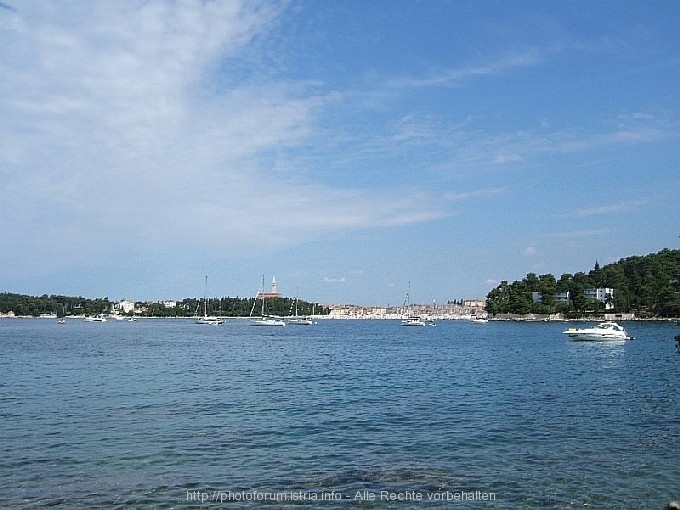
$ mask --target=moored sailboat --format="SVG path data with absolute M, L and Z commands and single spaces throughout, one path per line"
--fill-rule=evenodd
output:
M 287 324 L 279 317 L 273 316 L 265 314 L 265 306 L 266 294 L 264 291 L 264 275 L 262 278 L 262 283 L 254 299 L 250 314 L 250 324 L 253 326 L 284 326 Z M 254 310 L 258 299 L 261 299 L 261 313 L 260 317 L 253 317 Z
M 203 304 L 204 304 L 204 314 L 202 317 L 197 315 L 195 319 L 195 324 L 214 325 L 218 325 L 223 323 L 223 320 L 218 317 L 214 316 L 208 316 L 207 311 L 208 298 L 207 295 L 207 280 L 208 278 L 206 274 L 205 279 L 205 288 Z
M 404 302 L 404 307 L 407 313 L 406 317 L 401 322 L 403 326 L 426 326 L 426 323 L 420 316 L 413 313 L 412 306 L 410 302 L 410 281 L 409 286 L 407 290 Z
M 289 311 L 289 317 L 287 320 L 288 323 L 292 325 L 314 325 L 315 323 L 310 316 L 300 316 L 298 313 L 298 292 L 296 289 L 296 295 L 293 306 L 291 304 L 291 310 L 294 306 L 294 316 Z

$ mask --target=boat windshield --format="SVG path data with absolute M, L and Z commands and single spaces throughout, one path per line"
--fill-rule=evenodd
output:
M 623 327 L 615 323 L 601 323 L 596 326 L 597 329 L 611 330 L 618 331 L 624 331 Z

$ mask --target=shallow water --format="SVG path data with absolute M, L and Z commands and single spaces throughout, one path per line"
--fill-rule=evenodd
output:
M 626 343 L 579 343 L 563 338 L 564 324 L 439 322 L 436 327 L 404 328 L 396 321 L 321 321 L 318 325 L 259 329 L 237 320 L 218 326 L 201 326 L 185 320 L 90 323 L 71 319 L 62 327 L 52 320 L 0 320 L 0 483 L 2 508 L 31 508 L 60 505 L 69 508 L 147 507 L 152 508 L 380 508 L 655 509 L 680 496 L 680 355 L 675 353 L 673 338 L 680 329 L 673 323 L 626 323 L 626 328 L 637 339 Z

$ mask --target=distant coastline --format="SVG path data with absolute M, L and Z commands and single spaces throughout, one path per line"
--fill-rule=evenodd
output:
M 633 314 L 610 314 L 586 316 L 578 318 L 567 318 L 559 314 L 546 315 L 538 314 L 502 314 L 498 316 L 484 316 L 488 321 L 507 322 L 580 322 L 619 321 L 620 322 L 630 321 L 641 322 L 675 322 L 680 323 L 680 317 L 637 317 Z M 341 320 L 345 321 L 360 320 L 403 320 L 406 315 L 398 313 L 371 314 L 362 313 L 312 315 L 315 320 Z M 88 316 L 82 314 L 78 315 L 60 316 L 53 314 L 27 315 L 18 315 L 10 312 L 8 313 L 0 313 L 0 319 L 22 319 L 55 320 L 63 318 L 71 320 L 85 320 Z M 468 315 L 434 314 L 421 315 L 429 320 L 454 321 L 472 321 L 483 316 Z M 193 316 L 140 316 L 133 317 L 143 320 L 194 320 Z M 249 316 L 217 316 L 218 318 L 228 321 L 248 320 Z M 105 317 L 111 321 L 119 320 L 127 320 L 129 316 L 110 314 Z

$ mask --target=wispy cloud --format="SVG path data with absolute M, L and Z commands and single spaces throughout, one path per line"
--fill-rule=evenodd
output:
M 498 75 L 510 72 L 514 70 L 534 66 L 543 59 L 539 51 L 527 51 L 526 52 L 509 54 L 497 59 L 467 65 L 456 68 L 439 69 L 421 77 L 401 77 L 388 80 L 385 85 L 392 88 L 448 87 L 458 85 L 463 82 L 477 77 Z
M 490 134 L 479 129 L 475 130 L 474 123 L 465 131 L 446 137 L 446 143 L 452 144 L 459 162 L 471 165 L 503 165 L 525 161 L 551 154 L 563 154 L 584 153 L 609 147 L 637 143 L 653 143 L 676 136 L 680 123 L 671 113 L 650 111 L 639 113 L 633 120 L 619 116 L 616 122 L 609 119 L 596 119 L 581 127 L 551 131 L 546 128 L 538 130 L 526 130 L 496 134 Z
M 331 277 L 325 276 L 324 278 L 324 282 L 329 284 L 342 283 L 346 282 L 348 280 L 344 277 Z
M 537 120 L 538 127 L 500 131 L 494 126 L 488 124 L 494 120 L 485 117 L 468 115 L 460 119 L 450 119 L 432 114 L 411 114 L 403 116 L 387 126 L 388 134 L 371 136 L 368 141 L 363 141 L 357 152 L 377 154 L 406 154 L 415 149 L 430 148 L 435 153 L 448 155 L 448 167 L 463 169 L 468 172 L 523 165 L 553 155 L 582 154 L 619 146 L 628 147 L 632 144 L 649 144 L 658 143 L 678 136 L 680 121 L 673 112 L 649 110 L 615 116 L 598 116 L 581 120 L 579 125 L 552 130 L 545 119 Z
M 629 201 L 617 203 L 581 208 L 575 210 L 564 214 L 563 217 L 584 217 L 598 215 L 605 215 L 616 214 L 635 209 L 645 205 L 649 202 L 643 198 L 642 200 Z
M 337 100 L 335 92 L 319 93 L 313 84 L 276 79 L 247 66 L 267 66 L 251 60 L 257 38 L 275 25 L 280 8 L 268 2 L 204 2 L 200 3 L 112 2 L 99 5 L 71 4 L 59 9 L 53 3 L 23 4 L 17 13 L 22 26 L 4 42 L 0 55 L 0 115 L 5 121 L 0 125 L 2 174 L 3 228 L 13 239 L 12 231 L 34 231 L 33 248 L 47 244 L 55 224 L 91 247 L 81 259 L 109 256 L 125 247 L 161 252 L 170 244 L 226 250 L 284 246 L 309 236 L 333 230 L 390 227 L 427 221 L 448 215 L 446 201 L 418 190 L 386 189 L 376 192 L 353 186 L 328 186 L 304 168 L 295 169 L 294 148 L 309 142 L 327 106 Z M 76 263 L 72 253 L 62 254 L 63 265 Z M 16 254 L 32 250 L 25 244 L 14 247 Z
M 556 238 L 571 239 L 584 238 L 601 236 L 605 235 L 609 232 L 604 229 L 586 229 L 588 230 L 567 231 L 563 232 L 559 232 L 551 234 L 551 236 Z
M 484 188 L 465 192 L 453 193 L 447 193 L 444 195 L 445 199 L 454 202 L 464 201 L 472 199 L 489 198 L 496 196 L 505 192 L 505 188 L 499 187 L 493 187 L 491 188 Z

